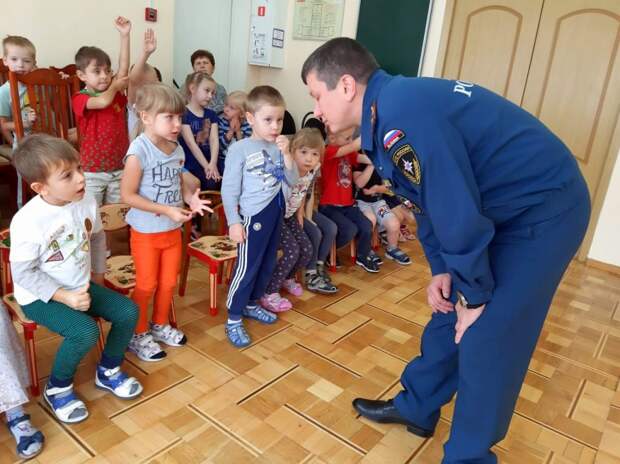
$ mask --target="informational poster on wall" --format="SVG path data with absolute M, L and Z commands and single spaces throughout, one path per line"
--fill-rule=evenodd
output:
M 344 7 L 344 0 L 295 0 L 295 6 L 293 28 L 293 39 L 302 40 L 319 40 L 323 41 L 341 35 Z
M 248 60 L 249 64 L 262 66 L 282 68 L 284 64 L 284 51 L 286 36 L 285 28 L 287 13 L 287 4 L 288 0 L 252 0 L 252 11 L 250 21 L 249 53 Z

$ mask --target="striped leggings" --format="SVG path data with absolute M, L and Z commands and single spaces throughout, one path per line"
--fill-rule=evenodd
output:
M 56 333 L 64 338 L 57 352 L 50 376 L 50 382 L 58 386 L 67 385 L 71 383 L 79 364 L 83 358 L 97 343 L 99 332 L 98 326 L 93 317 L 100 317 L 111 323 L 111 328 L 108 334 L 102 358 L 107 360 L 107 367 L 114 367 L 109 364 L 120 365 L 137 321 L 138 313 L 136 305 L 128 298 L 111 290 L 91 282 L 89 290 L 91 298 L 91 305 L 89 310 L 84 312 L 73 309 L 61 303 L 50 300 L 48 303 L 38 300 L 22 307 L 25 315 L 30 319 Z

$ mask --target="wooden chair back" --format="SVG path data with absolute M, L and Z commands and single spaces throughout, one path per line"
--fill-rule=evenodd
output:
M 79 90 L 79 81 L 76 76 L 63 79 L 57 71 L 47 68 L 41 68 L 26 74 L 20 75 L 9 72 L 9 77 L 12 106 L 12 114 L 15 127 L 15 132 L 18 142 L 24 137 L 25 133 L 22 118 L 23 109 L 29 107 L 36 112 L 37 117 L 30 132 L 35 133 L 46 133 L 70 141 L 75 137 L 73 114 L 71 107 L 71 95 Z M 24 107 L 21 106 L 20 92 L 25 86 Z

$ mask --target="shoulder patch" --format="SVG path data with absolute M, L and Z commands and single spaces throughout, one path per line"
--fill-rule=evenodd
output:
M 405 144 L 397 149 L 392 156 L 393 163 L 408 180 L 417 185 L 419 185 L 421 181 L 421 169 L 419 161 L 415 152 L 410 144 Z
M 383 138 L 383 142 L 384 150 L 388 151 L 400 140 L 406 136 L 402 130 L 394 129 L 389 131 L 385 134 Z

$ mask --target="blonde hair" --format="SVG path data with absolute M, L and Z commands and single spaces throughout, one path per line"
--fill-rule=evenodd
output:
M 253 88 L 248 95 L 247 100 L 247 111 L 252 114 L 255 114 L 263 105 L 277 106 L 285 108 L 286 107 L 284 99 L 278 90 L 271 86 L 264 85 L 262 86 L 258 86 Z
M 38 182 L 45 183 L 55 167 L 79 164 L 79 154 L 72 145 L 65 140 L 51 136 L 47 134 L 34 134 L 25 138 L 13 152 L 13 163 L 17 171 L 28 183 Z
M 158 114 L 163 113 L 182 114 L 185 110 L 185 103 L 180 93 L 176 90 L 164 84 L 158 83 L 144 85 L 137 89 L 134 108 L 139 117 L 141 112 L 153 113 Z M 140 116 L 135 129 L 135 137 L 144 131 L 144 126 Z
M 7 52 L 7 46 L 10 45 L 25 48 L 29 50 L 32 54 L 32 58 L 36 60 L 36 50 L 34 44 L 28 39 L 24 37 L 20 36 L 7 35 L 2 41 L 3 51 L 3 55 L 6 56 Z
M 323 138 L 319 130 L 315 128 L 302 128 L 295 133 L 291 142 L 291 147 L 290 151 L 294 154 L 297 149 L 304 147 L 318 150 L 322 159 L 324 153 L 325 145 Z
M 191 93 L 190 86 L 198 87 L 204 80 L 211 82 L 215 85 L 217 85 L 214 79 L 206 73 L 198 71 L 187 75 L 183 89 L 184 91 L 184 96 L 187 102 L 191 97 Z
M 244 118 L 247 111 L 247 98 L 248 98 L 246 93 L 242 91 L 234 91 L 229 93 L 226 98 L 226 102 L 230 105 L 232 105 L 240 109 L 242 113 L 240 117 Z

